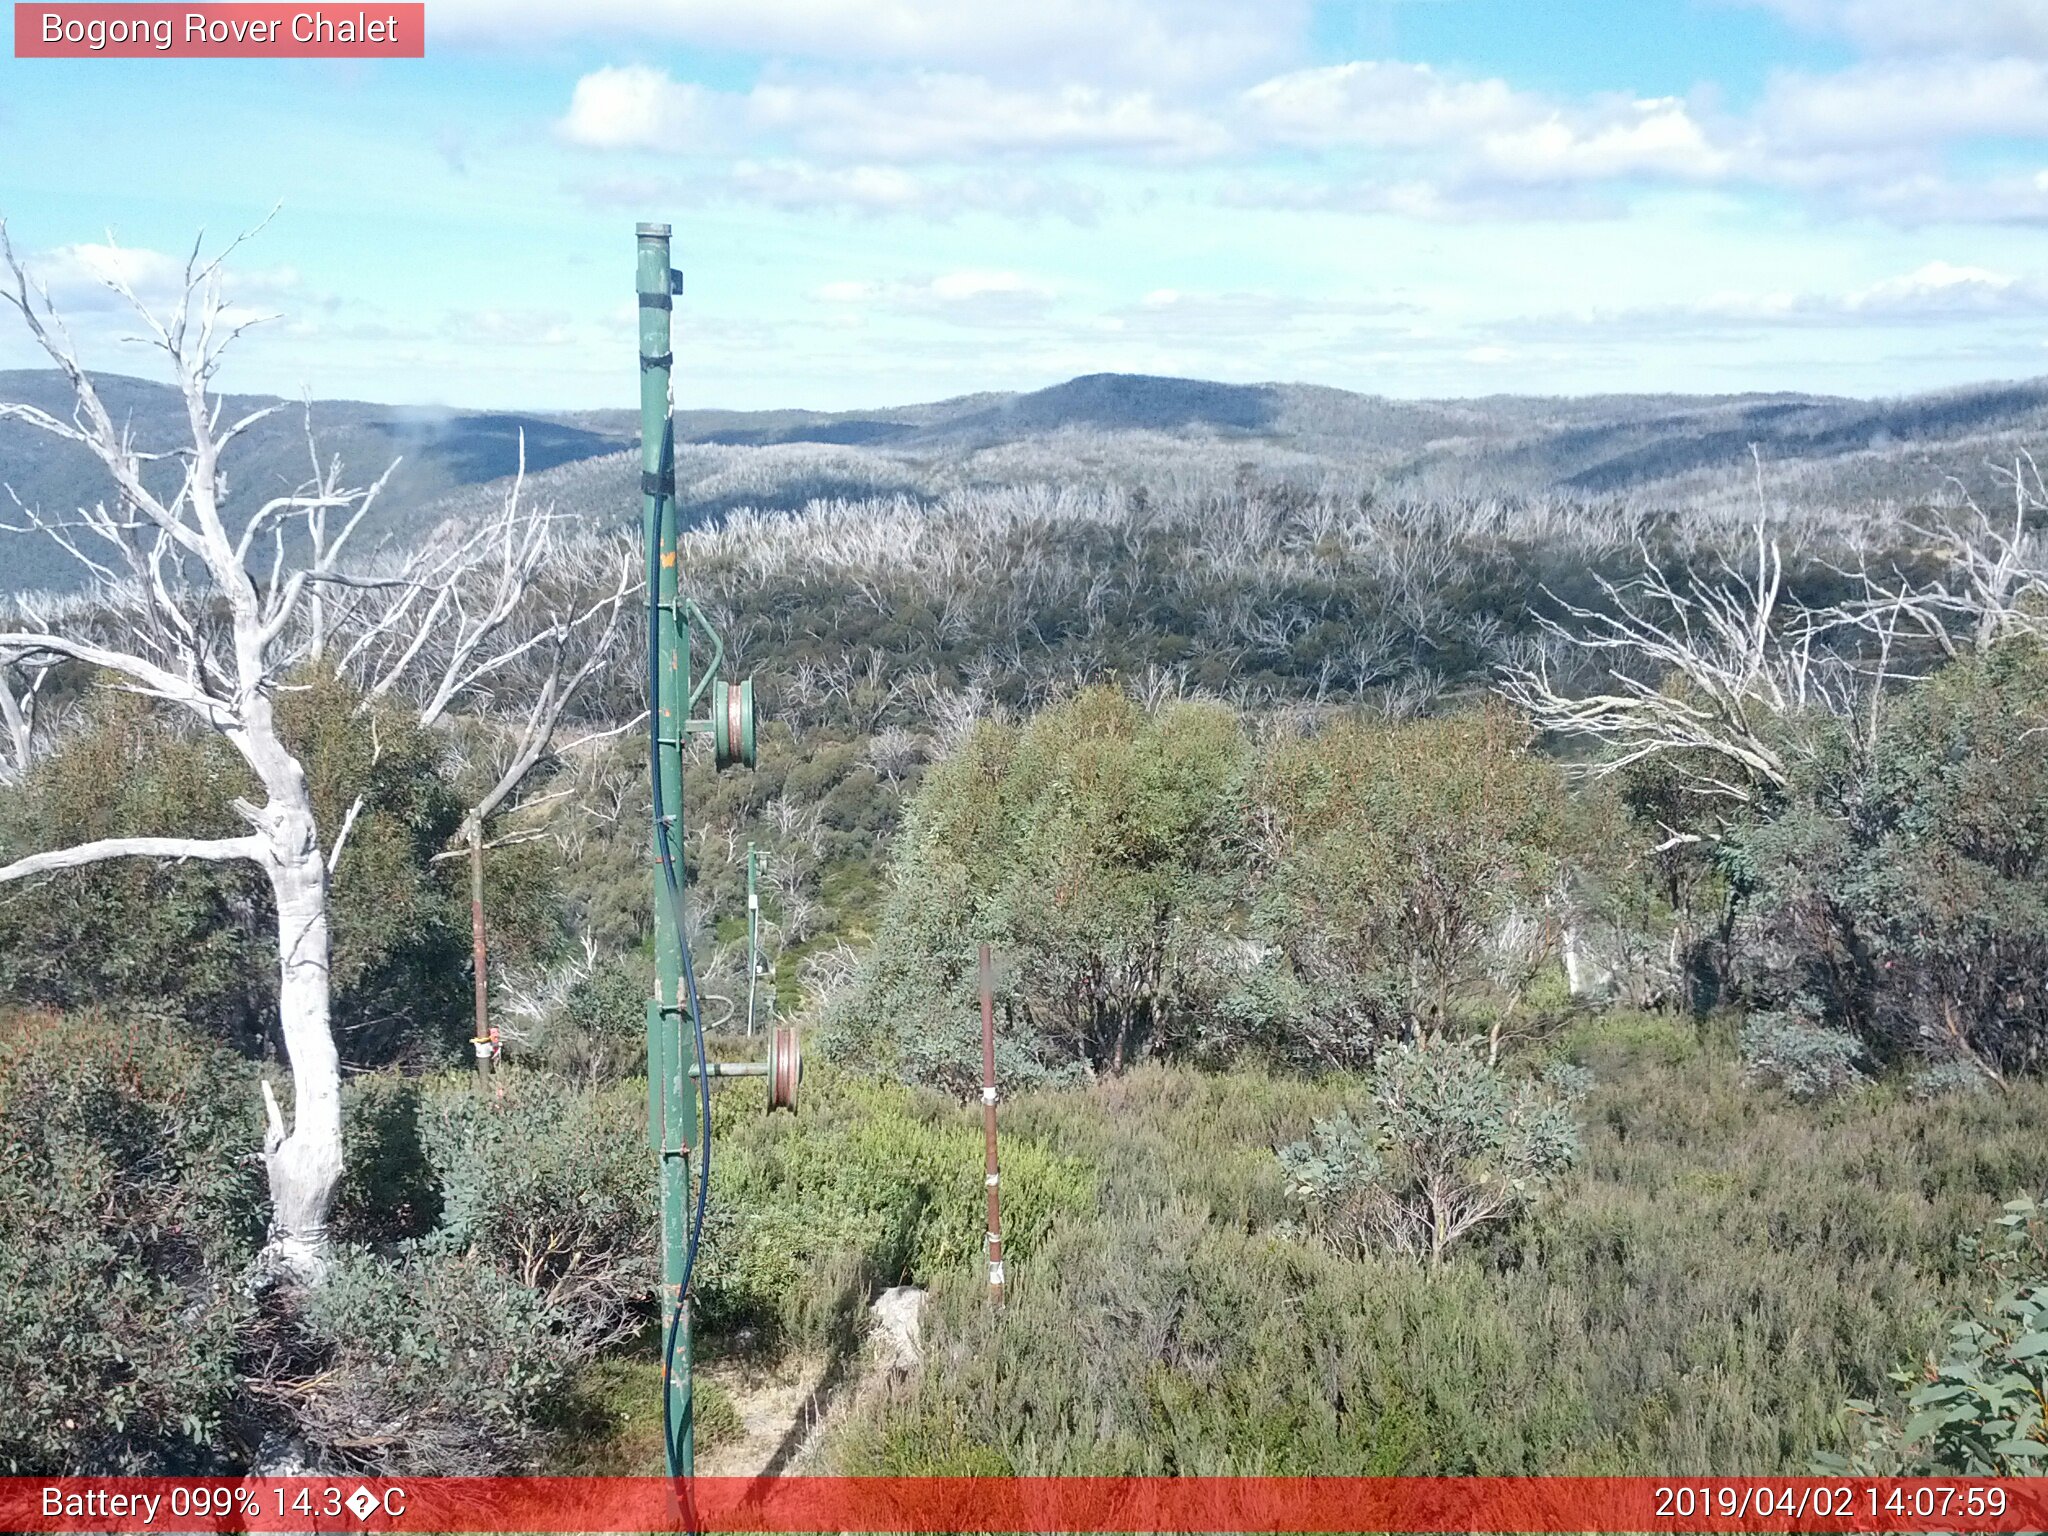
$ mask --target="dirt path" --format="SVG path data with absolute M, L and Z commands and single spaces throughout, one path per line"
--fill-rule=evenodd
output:
M 699 1374 L 719 1384 L 741 1417 L 744 1435 L 707 1446 L 697 1457 L 696 1470 L 702 1476 L 758 1476 L 785 1471 L 823 1415 L 825 1381 L 830 1363 L 824 1355 L 806 1355 L 773 1363 L 744 1359 L 699 1366 Z

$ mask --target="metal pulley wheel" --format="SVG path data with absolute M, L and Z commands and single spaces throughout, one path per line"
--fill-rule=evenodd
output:
M 710 711 L 716 766 L 721 769 L 737 764 L 751 769 L 756 763 L 756 722 L 753 685 L 750 677 L 734 685 L 722 679 L 713 682 Z
M 801 1051 L 796 1029 L 792 1027 L 776 1027 L 770 1037 L 768 1065 L 768 1108 L 771 1113 L 777 1109 L 796 1110 L 798 1087 L 802 1071 Z

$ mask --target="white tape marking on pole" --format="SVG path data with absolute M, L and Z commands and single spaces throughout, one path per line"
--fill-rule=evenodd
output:
M 985 1086 L 982 1090 L 982 1102 L 986 1105 L 995 1105 L 997 1101 L 997 1089 L 993 1086 Z
M 995 1261 L 990 1264 L 989 1273 L 989 1281 L 991 1285 L 999 1286 L 1004 1283 L 1004 1267 L 1002 1261 Z
M 999 1182 L 999 1174 L 995 1173 L 989 1173 L 985 1179 L 985 1185 L 990 1188 L 994 1188 L 998 1186 Z

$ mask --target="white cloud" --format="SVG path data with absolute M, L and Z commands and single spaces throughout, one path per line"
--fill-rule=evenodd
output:
M 801 163 L 741 161 L 733 167 L 729 184 L 741 197 L 785 208 L 842 207 L 871 212 L 903 212 L 924 208 L 932 198 L 932 183 L 900 168 L 859 165 L 824 170 Z
M 1795 151 L 1889 147 L 1932 148 L 1940 141 L 1977 136 L 2039 136 L 2048 133 L 2048 64 L 2017 58 L 1985 60 L 1943 59 L 1881 62 L 1861 65 L 1827 75 L 1789 74 L 1773 79 L 1758 117 L 1773 144 Z
M 1079 223 L 1092 222 L 1101 205 L 1101 195 L 1092 188 L 1069 180 L 1033 175 L 964 174 L 938 175 L 911 172 L 899 166 L 864 165 L 821 167 L 794 160 L 761 161 L 741 160 L 712 188 L 739 199 L 789 210 L 826 209 L 873 215 L 910 214 L 942 220 L 966 212 L 997 212 L 1023 218 L 1056 217 Z M 646 201 L 636 196 L 622 201 Z
M 1586 333 L 1670 337 L 1686 334 L 1721 334 L 1782 328 L 1910 326 L 2048 316 L 2048 280 L 1936 259 L 1910 271 L 1857 288 L 1832 292 L 1808 290 L 1726 290 L 1711 292 L 1685 303 L 1614 308 L 1591 307 L 1574 313 L 1531 316 L 1507 325 L 1516 334 L 1552 337 Z
M 2019 54 L 2048 58 L 2048 9 L 2037 0 L 1879 0 L 1737 0 L 1741 3 L 1764 6 L 1807 28 L 1843 36 L 1873 52 L 1969 54 L 1983 56 Z
M 952 0 L 609 0 L 585 0 L 568 7 L 555 0 L 435 0 L 431 23 L 436 49 L 445 41 L 489 45 L 569 38 L 647 38 L 783 58 L 885 62 L 926 68 L 979 70 L 1007 78 L 1042 77 L 1050 71 L 1066 79 L 1176 81 L 1245 77 L 1284 61 L 1298 50 L 1307 30 L 1309 0 L 1035 0 L 1029 4 L 975 4 Z
M 934 298 L 944 303 L 973 302 L 991 299 L 1042 301 L 1051 299 L 1056 291 L 1049 285 L 1012 271 L 963 270 L 944 274 L 932 280 L 928 288 Z
M 1952 172 L 1942 158 L 1947 145 L 1987 137 L 2048 137 L 2048 64 L 2021 59 L 1887 58 L 1824 74 L 1780 73 L 1753 114 L 1741 118 L 1688 99 L 1620 94 L 1566 98 L 1396 60 L 1368 60 L 1282 73 L 1238 91 L 1176 92 L 1073 82 L 1015 85 L 956 71 L 889 72 L 853 78 L 776 70 L 746 91 L 714 92 L 643 64 L 599 69 L 580 78 L 558 129 L 567 141 L 598 150 L 649 151 L 700 160 L 719 131 L 741 152 L 734 163 L 700 167 L 695 180 L 707 190 L 782 208 L 943 217 L 969 210 L 1093 220 L 1105 199 L 1089 182 L 1047 174 L 1059 162 L 1231 166 L 1220 200 L 1229 206 L 1357 212 L 1427 220 L 1581 219 L 1625 214 L 1633 190 L 1647 184 L 1776 188 L 1839 215 L 1845 210 L 1898 224 L 2039 222 L 2048 208 L 2048 188 Z M 1276 160 L 1275 149 L 1312 149 L 1316 156 Z
M 743 93 L 714 93 L 648 65 L 600 68 L 579 78 L 558 131 L 569 141 L 589 148 L 685 154 L 702 151 L 710 125 L 722 123 L 751 131 L 756 139 L 792 144 L 813 158 L 841 161 L 956 162 L 1000 155 L 1093 153 L 1186 155 L 1220 150 L 1228 141 L 1222 129 L 1197 111 L 1166 106 L 1148 91 L 1111 91 L 1078 83 L 1042 89 L 1005 88 L 973 76 L 927 73 L 879 78 L 856 85 L 833 81 L 768 80 Z
M 925 278 L 890 280 L 836 280 L 812 290 L 812 297 L 830 305 L 926 316 L 957 324 L 1009 324 L 1039 316 L 1059 295 L 1051 283 L 1010 269 L 960 269 Z
M 187 256 L 110 242 L 68 244 L 37 254 L 26 263 L 33 278 L 43 285 L 60 312 L 80 315 L 112 311 L 129 312 L 129 302 L 110 285 L 118 283 L 160 315 L 175 307 L 183 294 Z M 266 268 L 231 263 L 222 275 L 223 317 L 229 324 L 246 323 L 271 314 L 275 301 L 299 287 L 298 273 L 289 266 Z
M 676 152 L 699 148 L 697 128 L 705 121 L 705 92 L 697 85 L 678 82 L 664 71 L 644 65 L 600 68 L 577 80 L 567 113 L 557 126 L 563 137 L 574 144 L 597 149 L 642 149 Z
M 1725 176 L 1734 160 L 1679 99 L 1616 96 L 1569 104 L 1515 88 L 1500 78 L 1458 79 L 1425 65 L 1395 61 L 1360 61 L 1276 77 L 1242 92 L 1241 106 L 1257 133 L 1272 142 L 1321 148 L 1352 146 L 1439 153 L 1464 166 L 1464 175 L 1541 184 L 1654 175 L 1701 181 Z
M 1667 98 L 1629 101 L 1573 120 L 1560 113 L 1529 126 L 1484 135 L 1479 148 L 1481 162 L 1495 174 L 1533 183 L 1657 176 L 1690 181 L 1718 180 L 1728 174 L 1736 162 L 1729 150 L 1715 144 L 1682 102 Z
M 1945 318 L 1966 314 L 1994 315 L 2041 310 L 2048 293 L 2040 284 L 1988 269 L 1936 260 L 1902 276 L 1888 279 L 1847 295 L 1841 306 L 1848 314 L 1897 318 Z
M 1811 192 L 1822 211 L 1877 218 L 1893 226 L 1911 228 L 1933 225 L 2048 226 L 2048 172 L 1960 178 L 1941 170 L 1902 164 L 1888 166 L 1880 160 L 1859 164 L 1832 156 L 1818 173 L 1810 162 L 1789 163 L 1780 169 L 1786 185 Z
M 102 288 L 116 282 L 139 293 L 158 288 L 167 288 L 178 283 L 184 264 L 170 255 L 150 249 L 103 244 L 79 243 L 54 249 L 39 264 L 39 272 L 52 289 L 87 284 Z
M 1242 105 L 1266 136 L 1279 142 L 1319 147 L 1343 144 L 1430 148 L 1472 139 L 1478 134 L 1528 122 L 1540 112 L 1537 102 L 1498 79 L 1463 81 L 1447 77 L 1427 65 L 1392 61 L 1358 61 L 1298 71 L 1265 81 L 1242 93 Z
M 1212 290 L 1156 289 L 1094 317 L 1099 328 L 1141 344 L 1203 347 L 1217 357 L 1228 356 L 1239 370 L 1250 367 L 1270 377 L 1289 374 L 1288 357 L 1358 345 L 1366 338 L 1387 338 L 1421 311 L 1402 291 L 1358 299 L 1252 289 Z
M 1198 153 L 1223 147 L 1222 131 L 1197 112 L 1163 106 L 1150 92 L 1112 92 L 1081 84 L 1043 89 L 1005 89 L 982 79 L 956 74 L 926 74 L 862 85 L 774 83 L 757 86 L 746 99 L 747 117 L 757 129 L 785 134 L 813 155 L 910 161 L 958 160 L 1003 153 L 1138 152 Z

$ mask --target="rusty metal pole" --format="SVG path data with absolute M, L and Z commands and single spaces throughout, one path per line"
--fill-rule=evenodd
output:
M 471 886 L 475 1024 L 472 1043 L 479 1077 L 487 1082 L 493 1073 L 496 1044 L 489 1023 L 488 995 L 487 945 L 484 914 L 482 829 L 480 820 L 472 818 L 466 829 L 469 845 Z
M 985 1135 L 986 1238 L 990 1299 L 999 1305 L 1003 1302 L 1005 1281 L 1001 1232 L 997 1123 L 997 1106 L 991 949 L 985 942 L 979 948 L 979 979 L 982 1027 L 984 1129 Z

